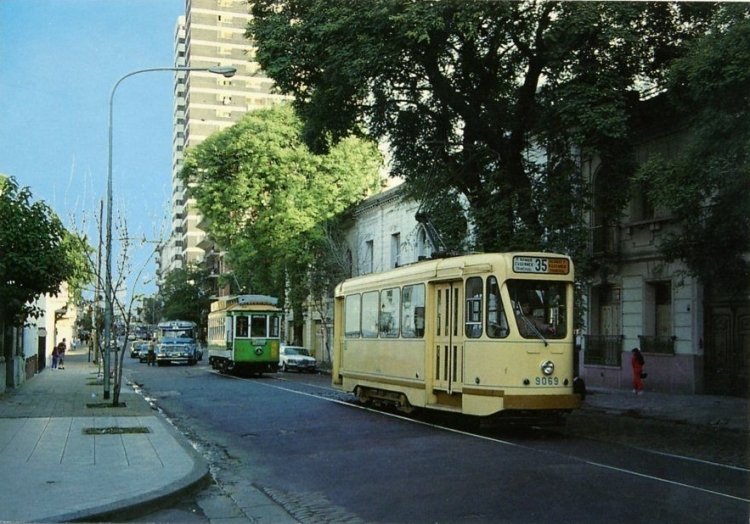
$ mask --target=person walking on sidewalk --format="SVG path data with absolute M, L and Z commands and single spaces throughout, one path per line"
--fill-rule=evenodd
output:
M 64 337 L 60 343 L 59 342 L 58 349 L 58 354 L 59 354 L 58 358 L 59 360 L 58 365 L 58 369 L 65 369 L 64 366 L 64 358 L 66 350 L 66 340 Z
M 639 395 L 643 394 L 643 378 L 645 378 L 645 374 L 643 371 L 645 361 L 640 349 L 636 347 L 632 349 L 631 363 L 633 375 L 633 392 Z
M 58 365 L 59 356 L 59 352 L 58 345 L 57 345 L 53 347 L 53 348 L 51 356 L 52 356 L 52 360 L 51 369 L 56 369 Z

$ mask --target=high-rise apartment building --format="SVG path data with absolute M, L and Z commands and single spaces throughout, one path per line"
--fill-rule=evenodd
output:
M 175 32 L 175 67 L 194 67 L 231 66 L 238 70 L 231 79 L 207 72 L 178 72 L 175 77 L 171 214 L 171 236 L 161 251 L 159 274 L 162 279 L 171 270 L 203 263 L 207 245 L 205 232 L 201 228 L 201 215 L 194 200 L 189 198 L 185 186 L 178 175 L 182 168 L 185 151 L 196 146 L 212 134 L 233 125 L 249 110 L 267 107 L 286 97 L 271 93 L 273 83 L 261 73 L 259 66 L 254 60 L 255 48 L 245 36 L 246 27 L 251 17 L 247 0 L 186 0 L 186 15 L 178 19 Z

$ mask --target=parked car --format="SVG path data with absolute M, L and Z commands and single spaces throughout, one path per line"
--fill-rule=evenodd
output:
M 296 370 L 300 372 L 304 371 L 313 372 L 316 370 L 317 363 L 314 357 L 311 356 L 310 351 L 306 348 L 298 346 L 287 346 L 281 345 L 280 352 L 279 367 L 281 371 Z
M 145 359 L 145 358 L 148 347 L 148 342 L 143 340 L 136 340 L 131 343 L 130 356 L 132 358 L 140 358 L 142 363 Z

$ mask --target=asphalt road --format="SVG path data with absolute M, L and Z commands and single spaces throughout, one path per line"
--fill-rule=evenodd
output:
M 570 419 L 566 431 L 496 427 L 472 427 L 434 415 L 408 417 L 362 409 L 351 402 L 351 398 L 330 388 L 330 377 L 285 373 L 259 378 L 237 378 L 216 374 L 204 362 L 196 366 L 149 367 L 129 361 L 127 372 L 208 458 L 216 483 L 162 511 L 139 520 L 153 522 L 207 522 L 217 517 L 216 504 L 225 504 L 222 515 L 238 517 L 231 507 L 232 493 L 249 483 L 260 489 L 300 522 L 629 522 L 747 522 L 750 514 L 748 471 L 712 462 L 710 434 L 683 438 L 686 428 L 669 425 L 638 426 L 645 421 L 619 420 L 579 412 Z M 719 445 L 731 456 L 731 442 Z

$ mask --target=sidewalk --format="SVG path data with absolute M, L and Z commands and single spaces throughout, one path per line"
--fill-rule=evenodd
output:
M 625 414 L 643 418 L 662 420 L 694 425 L 709 426 L 717 428 L 750 433 L 749 410 L 749 403 L 747 398 L 706 395 L 687 395 L 669 394 L 646 391 L 643 395 L 636 395 L 629 390 L 622 390 L 591 388 L 581 408 L 615 414 Z
M 4 486 L 0 493 L 0 521 L 38 522 L 106 519 L 107 515 L 135 506 L 148 506 L 166 498 L 180 493 L 209 478 L 208 464 L 175 429 L 129 386 L 123 386 L 119 400 L 126 407 L 112 408 L 111 400 L 103 401 L 103 386 L 97 382 L 97 367 L 89 362 L 87 348 L 66 353 L 65 370 L 48 368 L 16 389 L 0 395 L 0 477 Z

